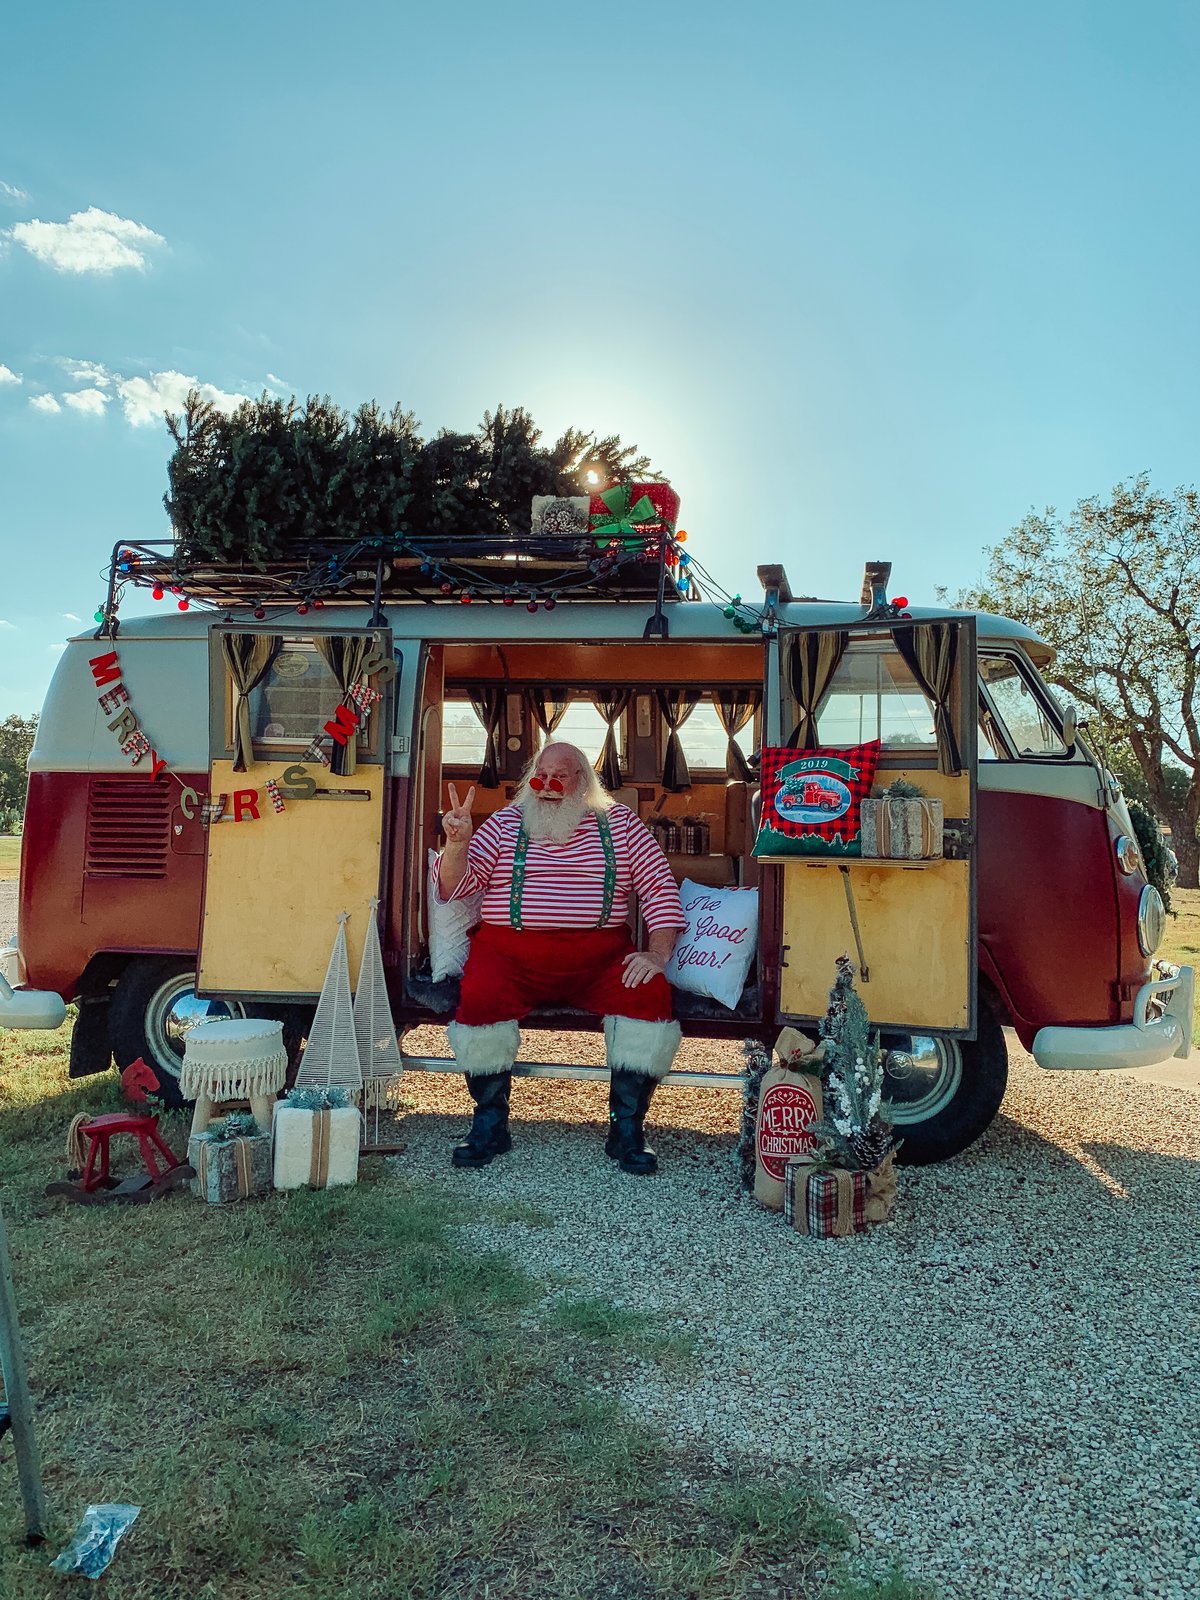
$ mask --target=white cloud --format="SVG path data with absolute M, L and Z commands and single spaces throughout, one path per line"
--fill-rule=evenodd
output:
M 103 415 L 110 397 L 97 388 L 93 388 L 64 394 L 62 398 L 68 407 L 87 415 Z
M 48 413 L 57 413 L 62 409 L 57 399 L 51 394 L 43 394 L 30 397 L 29 403 L 34 409 Z
M 270 387 L 278 389 L 285 392 L 290 393 L 292 388 L 285 380 L 272 373 L 268 372 L 266 378 L 266 384 Z
M 117 379 L 116 387 L 127 420 L 136 427 L 160 422 L 165 410 L 181 411 L 189 390 L 197 389 L 203 399 L 222 412 L 231 412 L 248 397 L 223 391 L 210 384 L 198 382 L 197 378 L 171 370 L 129 379 Z
M 30 198 L 29 194 L 19 187 L 0 180 L 0 197 L 12 203 L 19 204 L 28 202 Z
M 112 376 L 103 365 L 87 360 L 77 360 L 73 358 L 61 358 L 58 364 L 69 373 L 70 377 L 77 382 L 86 383 L 97 388 L 107 388 L 112 382 Z
M 8 621 L 0 618 L 0 628 L 13 630 L 15 629 L 15 625 Z
M 45 222 L 38 219 L 13 225 L 11 237 L 37 259 L 61 272 L 106 274 L 124 268 L 144 269 L 147 261 L 146 250 L 166 243 L 164 239 L 148 227 L 91 206 L 87 211 L 72 214 L 66 223 Z
M 8 367 L 0 362 L 0 387 L 8 385 L 20 385 L 23 381 L 22 376 L 14 372 Z
M 82 620 L 79 616 L 73 613 L 62 613 L 60 615 L 63 619 L 78 623 Z

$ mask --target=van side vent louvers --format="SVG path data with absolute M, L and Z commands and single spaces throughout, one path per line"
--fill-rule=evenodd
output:
M 115 779 L 93 778 L 90 785 L 87 821 L 85 869 L 89 876 L 111 877 L 165 878 L 167 871 L 173 791 L 166 783 Z

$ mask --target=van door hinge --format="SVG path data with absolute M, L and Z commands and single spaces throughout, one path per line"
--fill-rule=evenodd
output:
M 391 744 L 392 754 L 408 754 L 410 747 L 410 741 L 408 735 L 399 735 L 393 737 Z
M 974 822 L 968 819 L 945 819 L 943 832 L 945 857 L 949 859 L 964 859 L 972 852 L 976 844 L 976 827 Z

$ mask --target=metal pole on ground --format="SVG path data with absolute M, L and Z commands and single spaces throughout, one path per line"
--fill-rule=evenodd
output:
M 11 1430 L 15 1449 L 19 1486 L 24 1509 L 28 1543 L 39 1543 L 43 1539 L 47 1515 L 33 1426 L 33 1409 L 17 1315 L 10 1255 L 3 1215 L 0 1211 L 0 1369 L 4 1379 L 5 1404 L 0 1416 L 0 1433 Z

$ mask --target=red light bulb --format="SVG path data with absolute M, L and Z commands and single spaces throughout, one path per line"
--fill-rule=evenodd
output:
M 450 595 L 453 591 L 453 584 L 447 581 L 440 584 L 440 592 L 444 595 Z
M 504 606 L 509 607 L 513 606 L 515 602 L 515 597 L 510 594 L 505 594 L 502 598 L 502 602 Z
M 307 603 L 301 603 L 296 607 L 298 615 L 305 615 L 309 612 L 309 607 Z
M 263 620 L 266 615 L 265 609 L 261 607 L 256 607 L 253 613 L 256 620 Z
M 314 609 L 323 609 L 325 602 L 321 599 L 315 599 L 312 603 Z
M 539 610 L 538 602 L 532 599 L 527 604 L 526 609 L 530 614 L 534 614 Z
M 161 585 L 155 585 L 152 591 L 152 596 L 155 601 L 160 601 L 164 599 L 164 591 Z
M 459 597 L 460 603 L 465 604 L 470 604 L 472 597 L 469 591 L 464 590 Z
M 185 596 L 178 601 L 178 609 L 181 611 L 188 611 L 190 603 Z
M 909 603 L 908 599 L 905 597 L 897 597 L 894 602 L 895 606 L 902 609 L 907 607 Z

